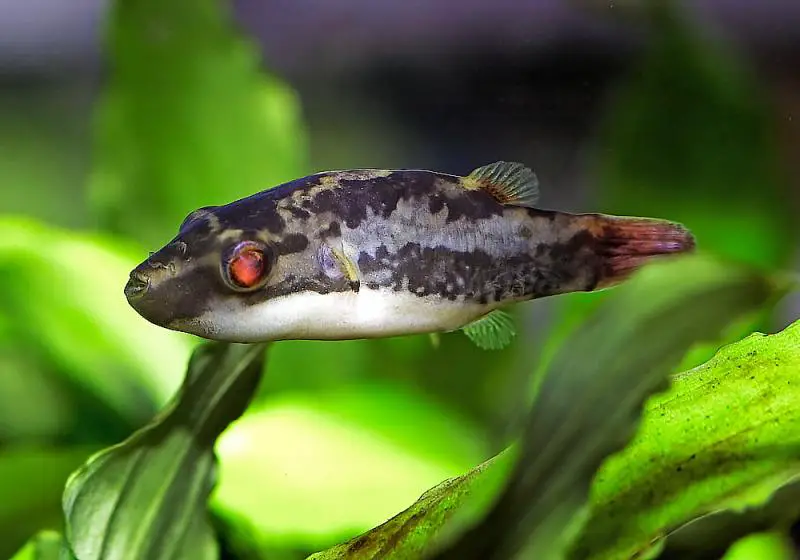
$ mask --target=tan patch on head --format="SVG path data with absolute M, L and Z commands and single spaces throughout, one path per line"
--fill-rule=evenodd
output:
M 213 233 L 218 233 L 221 229 L 221 224 L 219 219 L 217 215 L 212 212 L 208 212 L 204 217 L 206 220 L 210 230 Z
M 217 232 L 217 238 L 221 245 L 226 245 L 230 242 L 237 242 L 245 239 L 244 230 L 236 228 L 230 228 Z M 260 241 L 266 244 L 273 242 L 279 238 L 271 233 L 266 229 L 260 229 L 254 232 L 255 235 L 248 235 L 246 240 Z
M 341 185 L 337 176 L 329 175 L 322 175 L 319 179 L 319 184 L 315 184 L 310 187 L 298 189 L 291 193 L 291 195 L 279 200 L 276 207 L 280 210 L 284 210 L 289 207 L 302 207 L 303 203 L 314 199 L 318 194 L 322 192 L 339 188 Z
M 316 192 L 321 192 L 319 191 L 338 187 L 340 185 L 339 183 L 338 176 L 330 175 L 323 175 L 320 179 L 319 187 L 314 187 L 309 191 L 312 192 L 316 189 Z M 323 187 L 322 189 L 318 188 Z
M 234 240 L 239 240 L 243 234 L 243 230 L 239 229 L 225 229 L 227 230 L 217 231 L 218 240 L 222 242 Z
M 336 173 L 337 179 L 344 180 L 368 180 L 382 177 L 386 177 L 392 174 L 393 170 L 377 169 L 362 169 L 360 170 L 349 170 Z

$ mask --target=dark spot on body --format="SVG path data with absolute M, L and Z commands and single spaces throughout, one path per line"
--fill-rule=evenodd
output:
M 551 255 L 554 260 L 570 259 L 581 251 L 590 248 L 594 251 L 595 244 L 595 238 L 589 230 L 580 230 L 564 243 L 551 245 Z
M 275 244 L 278 255 L 286 255 L 303 251 L 309 246 L 309 240 L 305 235 L 296 233 L 283 236 L 279 242 Z
M 443 197 L 439 196 L 431 196 L 428 200 L 428 209 L 431 214 L 437 214 L 444 209 L 445 203 Z
M 323 228 L 320 232 L 320 236 L 323 240 L 332 237 L 341 237 L 341 229 L 340 225 L 338 221 L 332 221 L 327 227 Z
M 483 191 L 465 191 L 464 194 L 459 193 L 459 196 L 448 197 L 443 201 L 448 210 L 446 222 L 450 223 L 465 217 L 473 219 L 484 219 L 503 214 L 503 206 L 496 201 L 488 194 Z M 437 196 L 447 196 L 442 193 Z
M 222 229 L 265 230 L 273 234 L 282 233 L 285 227 L 285 221 L 277 210 L 275 201 L 270 199 L 261 200 L 257 199 L 251 200 L 245 199 L 219 209 L 217 216 Z
M 302 220 L 308 219 L 311 215 L 311 212 L 298 206 L 291 205 L 287 207 L 287 209 L 291 215 L 295 218 Z
M 378 259 L 384 259 L 388 257 L 389 257 L 389 252 L 386 246 L 385 245 L 381 245 L 376 248 L 375 254 L 375 258 Z M 368 256 L 367 252 L 361 254 Z

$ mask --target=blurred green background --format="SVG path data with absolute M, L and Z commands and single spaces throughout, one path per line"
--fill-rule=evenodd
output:
M 149 419 L 178 388 L 194 339 L 149 325 L 129 309 L 121 292 L 130 268 L 173 236 L 184 215 L 197 207 L 224 203 L 315 171 L 356 167 L 425 168 L 460 174 L 498 159 L 524 161 L 539 174 L 544 207 L 663 217 L 683 222 L 695 232 L 702 249 L 768 268 L 797 268 L 800 195 L 800 11 L 789 2 L 709 1 L 705 10 L 648 2 L 533 1 L 395 3 L 144 0 L 72 4 L 45 1 L 0 7 L 0 556 L 8 557 L 39 529 L 60 527 L 60 495 L 67 476 L 94 451 L 120 441 Z M 521 386 L 567 333 L 605 294 L 574 294 L 518 307 L 518 340 L 505 352 L 481 352 L 460 333 L 444 335 L 436 349 L 427 337 L 347 342 L 282 342 L 271 347 L 263 386 L 249 411 L 217 443 L 222 472 L 212 505 L 232 549 L 250 548 L 279 557 L 297 558 L 366 530 L 412 503 L 424 490 L 500 451 L 513 433 Z M 777 310 L 730 334 L 732 340 L 755 329 L 774 332 L 800 314 L 800 302 L 789 298 Z M 704 361 L 715 348 L 703 347 L 686 357 L 686 367 Z

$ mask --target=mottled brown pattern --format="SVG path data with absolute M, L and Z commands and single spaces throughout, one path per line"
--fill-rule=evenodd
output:
M 589 244 L 574 251 L 570 247 L 583 238 L 583 234 L 578 234 L 564 244 L 540 244 L 539 249 L 531 253 L 522 253 L 496 258 L 479 249 L 469 252 L 451 250 L 445 247 L 425 247 L 415 243 L 408 244 L 394 253 L 379 249 L 375 257 L 362 252 L 357 262 L 364 275 L 385 267 L 385 262 L 389 260 L 393 272 L 389 281 L 384 284 L 396 291 L 409 291 L 419 296 L 436 295 L 455 301 L 467 301 L 485 304 L 542 297 L 568 291 L 593 289 L 597 282 L 597 259 Z M 367 287 L 374 289 L 383 287 L 377 282 L 368 282 Z M 567 254 L 571 256 L 568 260 L 561 257 Z
M 484 189 L 465 190 L 460 177 L 427 171 L 355 170 L 323 173 L 306 177 L 226 205 L 199 209 L 188 216 L 175 239 L 136 268 L 125 292 L 136 309 L 154 323 L 176 327 L 210 310 L 244 304 L 249 306 L 286 295 L 306 291 L 324 294 L 349 291 L 360 285 L 372 289 L 387 288 L 420 296 L 438 296 L 449 301 L 491 305 L 580 290 L 591 290 L 627 273 L 655 254 L 684 250 L 688 233 L 682 228 L 660 221 L 640 222 L 598 215 L 576 215 L 503 205 Z M 225 283 L 220 273 L 221 257 L 235 243 L 251 239 L 268 245 L 272 272 L 264 288 L 250 293 L 234 292 Z M 348 279 L 320 261 L 323 248 L 342 256 L 354 265 L 358 278 Z

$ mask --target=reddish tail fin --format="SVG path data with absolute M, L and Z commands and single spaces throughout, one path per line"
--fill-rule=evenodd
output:
M 635 271 L 645 264 L 660 256 L 684 253 L 694 251 L 695 241 L 690 231 L 681 224 L 660 219 L 620 217 L 600 215 L 594 215 L 591 228 L 597 242 L 597 254 L 603 258 L 604 263 L 600 281 L 597 286 L 598 289 L 612 286 L 622 281 Z

